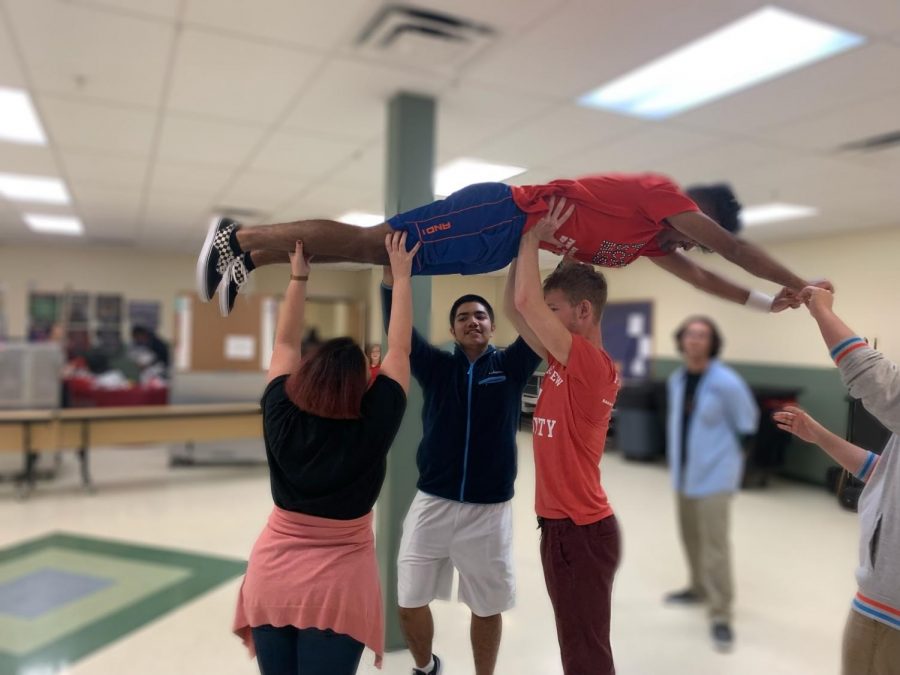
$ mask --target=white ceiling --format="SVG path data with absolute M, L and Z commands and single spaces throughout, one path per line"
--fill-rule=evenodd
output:
M 467 155 L 530 168 L 514 182 L 527 183 L 602 171 L 661 171 L 681 182 L 729 180 L 745 205 L 777 199 L 816 206 L 822 212 L 816 218 L 749 229 L 748 236 L 766 240 L 861 228 L 900 225 L 900 149 L 864 154 L 837 151 L 841 144 L 900 128 L 900 3 L 895 0 L 781 0 L 779 6 L 865 34 L 867 45 L 659 123 L 576 107 L 578 95 L 766 4 L 750 0 L 633 0 L 415 0 L 415 5 L 452 13 L 493 27 L 497 33 L 487 46 L 459 65 L 381 58 L 355 48 L 355 38 L 383 3 L 373 0 L 0 0 L 0 85 L 29 89 L 50 139 L 48 148 L 0 142 L 0 172 L 61 176 L 75 199 L 71 207 L 40 207 L 40 212 L 78 213 L 86 225 L 85 241 L 188 251 L 199 245 L 211 211 L 222 206 L 258 211 L 258 221 L 335 216 L 350 210 L 382 212 L 385 110 L 390 95 L 401 90 L 431 94 L 438 98 L 438 162 Z M 19 214 L 36 207 L 0 200 L 0 242 L 59 241 L 28 232 Z

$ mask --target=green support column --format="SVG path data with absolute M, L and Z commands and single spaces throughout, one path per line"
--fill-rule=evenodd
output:
M 397 612 L 397 557 L 402 531 L 402 523 L 416 490 L 417 472 L 414 456 L 422 435 L 421 412 L 423 397 L 418 384 L 413 381 L 408 396 L 407 412 L 389 455 L 387 475 L 377 506 L 376 542 L 385 606 L 386 650 L 394 650 L 406 648 Z M 400 92 L 391 99 L 388 106 L 386 185 L 386 212 L 388 216 L 431 202 L 433 198 L 432 174 L 434 166 L 436 105 L 434 99 Z M 427 340 L 430 336 L 431 302 L 431 281 L 429 277 L 414 277 L 412 284 L 415 327 Z

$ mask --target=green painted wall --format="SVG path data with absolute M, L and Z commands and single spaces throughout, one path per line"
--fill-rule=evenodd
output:
M 825 426 L 841 437 L 846 437 L 848 410 L 847 394 L 836 368 L 790 367 L 725 361 L 754 386 L 799 387 L 803 390 L 799 398 L 800 405 Z M 806 482 L 824 485 L 826 469 L 837 465 L 819 448 L 794 438 L 787 450 L 782 475 Z M 658 379 L 664 379 L 680 365 L 681 361 L 674 359 L 655 359 L 653 365 L 653 376 Z

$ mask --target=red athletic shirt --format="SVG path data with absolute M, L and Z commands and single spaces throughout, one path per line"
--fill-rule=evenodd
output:
M 536 473 L 536 512 L 538 516 L 555 519 L 569 518 L 578 525 L 585 525 L 604 519 L 613 513 L 601 484 L 599 464 L 602 457 L 611 414 L 619 386 L 618 376 L 612 359 L 607 353 L 580 336 L 574 335 L 568 362 L 565 367 L 550 354 L 549 366 L 542 380 L 540 392 L 533 418 L 533 442 Z
M 528 215 L 525 227 L 526 232 L 548 211 L 550 197 L 565 197 L 568 203 L 576 205 L 573 214 L 557 232 L 557 238 L 565 245 L 563 250 L 542 242 L 541 247 L 559 254 L 570 252 L 581 262 L 608 267 L 624 267 L 640 256 L 661 256 L 667 254 L 658 247 L 656 237 L 664 226 L 663 221 L 670 216 L 700 209 L 669 178 L 657 174 L 610 174 L 586 176 L 575 180 L 556 180 L 544 185 L 512 186 L 512 196 L 517 206 Z

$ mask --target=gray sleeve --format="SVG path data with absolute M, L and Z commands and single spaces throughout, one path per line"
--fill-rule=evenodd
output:
M 900 370 L 897 365 L 872 348 L 867 346 L 853 350 L 840 360 L 839 367 L 842 379 L 852 397 L 860 399 L 866 409 L 893 433 L 900 433 Z

